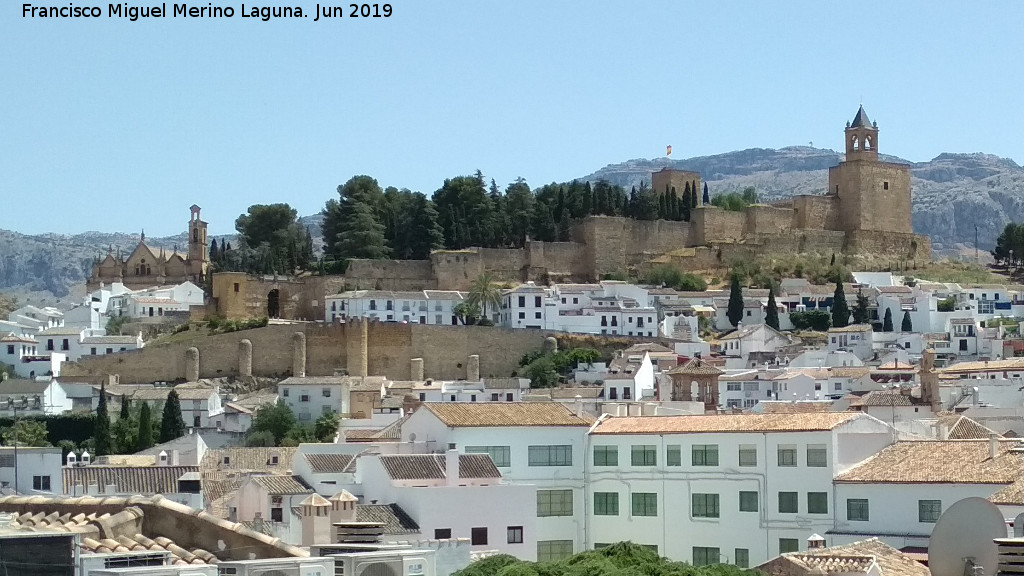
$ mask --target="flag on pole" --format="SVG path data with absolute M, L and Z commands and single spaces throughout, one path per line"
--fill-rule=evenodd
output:
M 672 152 L 672 146 L 670 145 L 669 144 L 666 148 L 666 156 L 671 156 Z

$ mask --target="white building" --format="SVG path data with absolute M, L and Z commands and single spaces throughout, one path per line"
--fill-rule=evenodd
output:
M 24 416 L 60 415 L 72 409 L 72 402 L 63 386 L 55 379 L 50 378 L 26 380 L 9 378 L 0 382 L 0 415 L 9 417 Z
M 384 321 L 440 325 L 457 325 L 458 321 L 454 311 L 455 307 L 465 299 L 465 294 L 457 291 L 431 290 L 398 292 L 392 291 L 356 290 L 325 297 L 325 321 L 329 323 L 343 321 L 347 318 L 366 318 Z
M 356 444 L 305 443 L 299 445 L 292 458 L 292 471 L 319 494 L 327 497 L 332 496 L 343 489 L 357 493 L 356 484 L 356 458 L 369 448 Z
M 59 310 L 52 307 L 45 307 L 41 308 L 31 305 L 25 305 L 9 313 L 8 320 L 26 328 L 38 331 L 50 328 L 59 327 L 64 325 L 64 314 Z
M 85 356 L 91 356 L 111 354 L 141 349 L 144 345 L 141 333 L 131 336 L 120 336 L 90 335 L 88 330 L 76 327 L 56 327 L 43 330 L 36 337 L 39 352 L 43 354 L 58 352 L 66 356 L 66 360 L 74 362 Z
M 859 360 L 867 360 L 873 357 L 873 330 L 870 324 L 853 324 L 839 328 L 830 328 L 827 335 L 828 339 L 826 348 L 828 352 L 849 352 L 855 355 Z
M 349 392 L 353 378 L 342 376 L 323 376 L 319 377 L 303 376 L 292 376 L 278 383 L 278 392 L 281 398 L 289 407 L 300 422 L 309 423 L 319 418 L 322 414 L 331 412 L 339 414 L 346 414 L 350 412 L 349 399 Z
M 659 334 L 658 315 L 645 288 L 619 281 L 603 281 L 599 284 L 583 285 L 571 284 L 548 287 L 538 286 L 531 281 L 503 293 L 498 324 L 510 328 L 530 328 L 577 333 L 653 337 Z
M 832 543 L 841 544 L 860 539 L 865 534 L 876 535 L 888 544 L 897 548 L 928 546 L 931 532 L 942 513 L 958 500 L 969 497 L 990 498 L 1003 491 L 996 499 L 1004 498 L 1005 490 L 1021 480 L 1021 470 L 1024 466 L 1024 455 L 1018 440 L 1004 440 L 994 438 L 981 440 L 899 441 L 835 477 L 836 523 L 827 534 Z M 1016 500 L 1020 500 L 1019 485 Z
M 753 353 L 767 352 L 776 354 L 793 343 L 789 337 L 764 324 L 745 324 L 741 322 L 734 331 L 719 338 L 721 353 L 727 357 L 727 367 L 732 368 L 753 367 L 748 364 L 749 356 Z
M 589 548 L 626 540 L 657 547 L 659 555 L 699 565 L 723 562 L 748 567 L 801 547 L 810 533 L 824 533 L 833 527 L 835 512 L 833 478 L 892 443 L 892 433 L 885 424 L 869 416 L 855 413 L 815 413 L 802 414 L 624 417 L 602 418 L 588 435 L 586 517 Z
M 537 552 L 536 507 L 538 500 L 537 489 L 528 485 L 511 485 L 502 482 L 501 475 L 488 453 L 464 454 L 455 449 L 442 454 L 405 454 L 360 456 L 357 461 L 364 500 L 395 503 L 415 520 L 422 534 L 435 539 L 469 538 L 473 550 L 480 551 L 496 550 L 526 560 L 534 560 Z
M 236 521 L 252 526 L 252 523 L 262 523 L 262 527 L 270 531 L 274 536 L 292 544 L 300 544 L 302 537 L 302 515 L 298 512 L 301 502 L 314 492 L 301 478 L 291 475 L 252 475 L 242 483 L 231 504 L 237 515 Z
M 592 422 L 558 403 L 426 403 L 404 421 L 402 428 L 402 442 L 415 444 L 418 449 L 430 453 L 443 453 L 452 448 L 467 453 L 488 453 L 508 484 L 536 486 L 536 553 L 538 562 L 561 557 L 585 550 L 584 522 L 587 499 L 584 494 L 584 470 L 588 456 L 585 452 L 585 433 Z
M 0 448 L 0 488 L 14 490 L 22 494 L 61 494 L 63 489 L 62 480 L 62 452 L 61 448 L 23 447 L 16 448 L 5 446 Z

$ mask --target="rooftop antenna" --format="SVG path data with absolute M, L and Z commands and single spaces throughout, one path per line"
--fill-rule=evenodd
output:
M 928 552 L 928 563 L 932 576 L 995 576 L 999 565 L 998 549 L 994 540 L 1008 536 L 1003 515 L 995 505 L 981 497 L 969 497 L 956 502 L 941 515 L 931 534 Z

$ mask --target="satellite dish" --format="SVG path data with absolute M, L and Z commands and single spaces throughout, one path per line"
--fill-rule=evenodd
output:
M 998 508 L 988 500 L 978 497 L 969 497 L 956 502 L 942 514 L 932 532 L 929 543 L 928 563 L 932 576 L 956 576 L 975 575 L 980 573 L 986 576 L 995 576 L 998 568 L 998 549 L 993 539 L 1006 538 L 1007 532 L 1004 518 Z

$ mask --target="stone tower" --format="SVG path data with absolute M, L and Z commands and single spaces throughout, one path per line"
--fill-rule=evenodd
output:
M 846 159 L 838 165 L 829 169 L 828 194 L 838 197 L 838 228 L 846 233 L 893 233 L 912 234 L 910 173 L 908 165 L 878 161 L 878 131 L 877 122 L 872 124 L 862 106 L 845 129 Z
M 201 220 L 200 215 L 201 208 L 194 204 L 190 208 L 191 214 L 188 228 L 189 240 L 189 245 L 187 262 L 189 268 L 188 272 L 194 281 L 202 280 L 208 271 L 209 259 L 207 240 L 207 223 Z
M 652 190 L 657 194 L 665 194 L 667 189 L 669 192 L 674 189 L 677 196 L 681 198 L 688 186 L 692 193 L 696 194 L 696 205 L 702 205 L 701 175 L 697 172 L 678 170 L 668 168 L 664 168 L 659 171 L 652 174 Z

